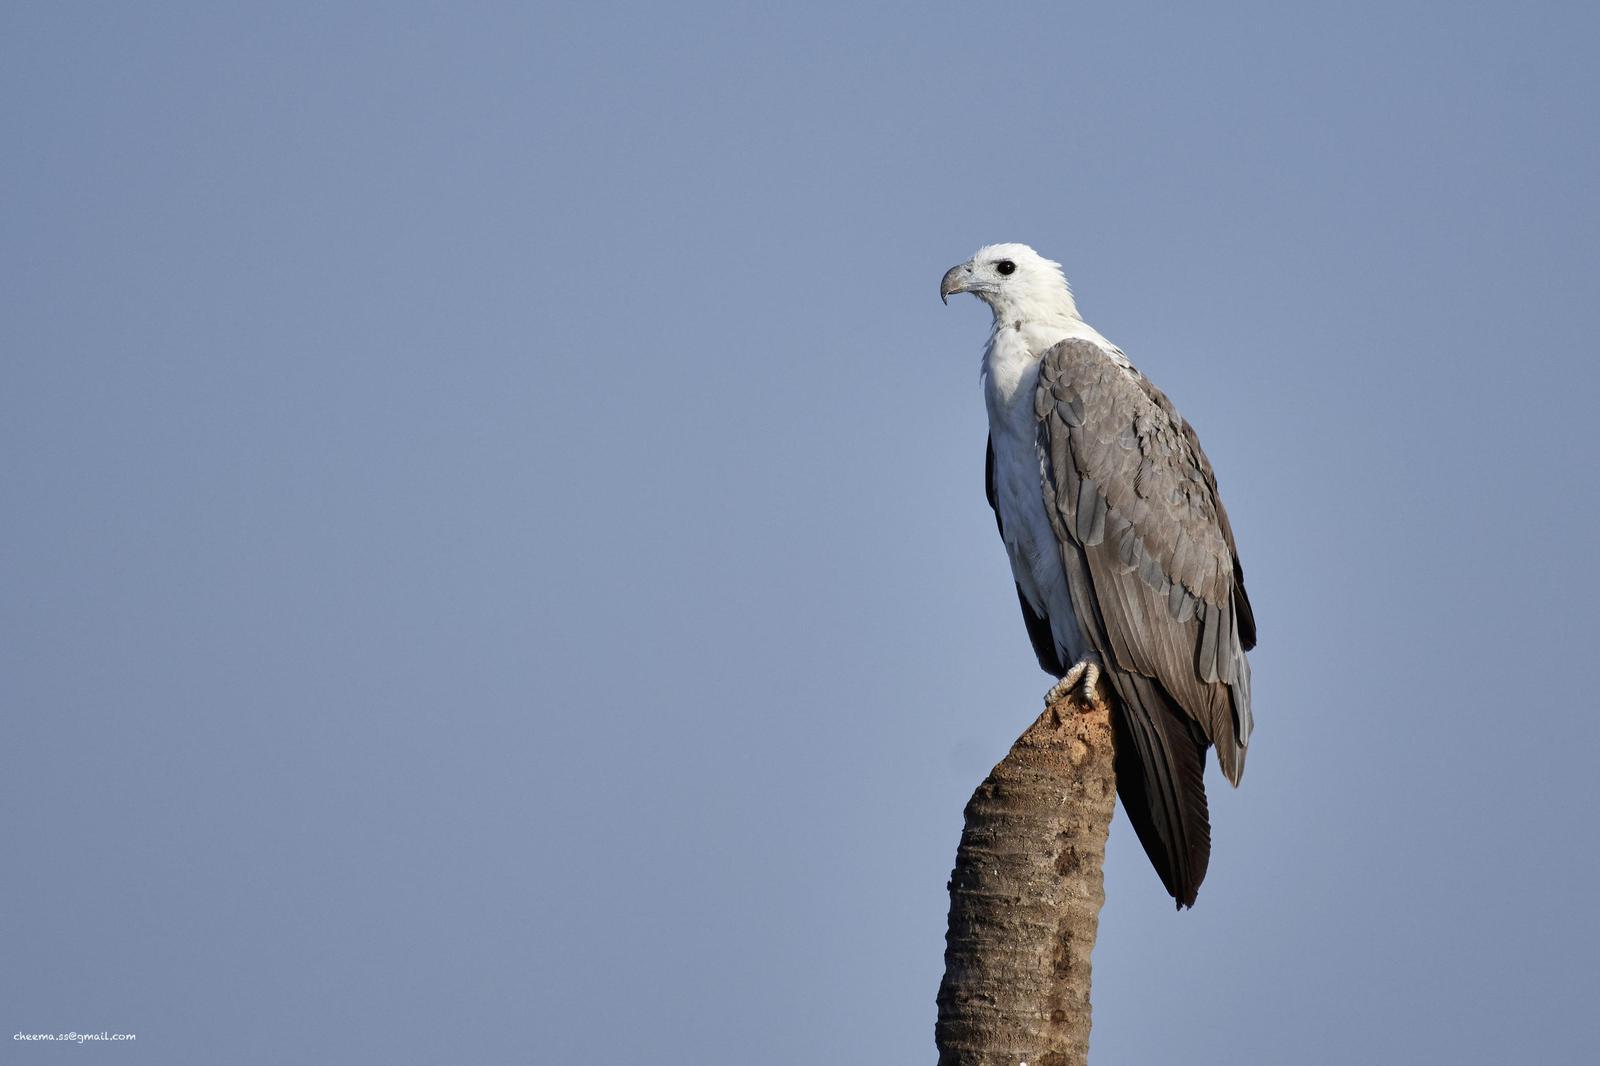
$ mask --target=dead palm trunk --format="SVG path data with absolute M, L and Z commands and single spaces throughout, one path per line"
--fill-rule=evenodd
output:
M 1080 689 L 1048 706 L 977 789 L 965 809 L 965 824 L 951 880 L 945 975 L 939 991 L 936 1036 L 940 1066 L 1083 1066 L 1087 1061 L 1090 1021 L 1090 959 L 1103 900 L 1104 851 L 1115 800 L 1112 730 L 1102 688 L 1090 703 Z

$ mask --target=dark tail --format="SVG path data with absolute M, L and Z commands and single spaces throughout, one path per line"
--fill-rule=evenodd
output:
M 1207 741 L 1192 722 L 1166 695 L 1157 682 L 1140 675 L 1108 668 L 1104 673 L 1119 699 L 1113 714 L 1116 747 L 1115 766 L 1119 796 L 1146 853 L 1179 907 L 1192 906 L 1207 869 L 1210 848 L 1208 808 L 1203 784 Z

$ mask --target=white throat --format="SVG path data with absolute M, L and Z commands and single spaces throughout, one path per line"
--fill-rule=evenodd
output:
M 1117 363 L 1131 369 L 1124 354 L 1078 316 L 1069 293 L 1063 302 L 1020 304 L 1011 300 L 993 305 L 994 320 L 984 352 L 980 372 L 992 428 L 1009 428 L 1030 439 L 1033 433 L 1032 394 L 1041 357 L 1051 347 L 1066 339 L 1084 339 L 1103 347 Z

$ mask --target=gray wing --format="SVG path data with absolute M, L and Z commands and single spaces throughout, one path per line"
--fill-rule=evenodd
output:
M 1055 346 L 1043 357 L 1035 407 L 1048 460 L 1046 494 L 1080 622 L 1107 667 L 1107 675 L 1122 701 L 1130 760 L 1138 756 L 1142 802 L 1148 816 L 1140 834 L 1164 878 L 1181 902 L 1198 887 L 1210 847 L 1203 783 L 1204 748 L 1214 743 L 1223 771 L 1235 785 L 1241 776 L 1251 725 L 1249 667 L 1244 652 L 1254 644 L 1254 623 L 1226 513 L 1217 494 L 1214 474 L 1193 431 L 1156 387 L 1115 363 L 1104 349 L 1088 341 L 1069 340 Z M 1139 828 L 1129 795 L 1123 803 Z

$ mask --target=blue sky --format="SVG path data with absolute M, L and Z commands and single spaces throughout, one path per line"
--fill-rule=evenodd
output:
M 1065 265 L 1085 316 L 1167 391 L 1202 434 L 1233 518 L 1260 624 L 1251 764 L 1237 793 L 1211 771 L 1214 858 L 1196 909 L 1176 915 L 1121 816 L 1112 831 L 1095 987 L 1098 1062 L 1279 1063 L 1580 1061 L 1596 1046 L 1596 631 L 1593 283 L 1600 269 L 1595 14 L 1579 5 L 1235 5 L 1207 12 L 1146 6 L 9 5 L 0 16 L 0 350 L 0 488 L 6 502 L 0 617 L 0 850 L 0 1032 L 134 1031 L 118 1062 L 930 1062 L 950 866 L 969 792 L 1033 716 L 1049 680 L 1035 668 L 982 491 L 981 306 L 937 299 L 940 274 L 987 241 L 1024 240 Z

